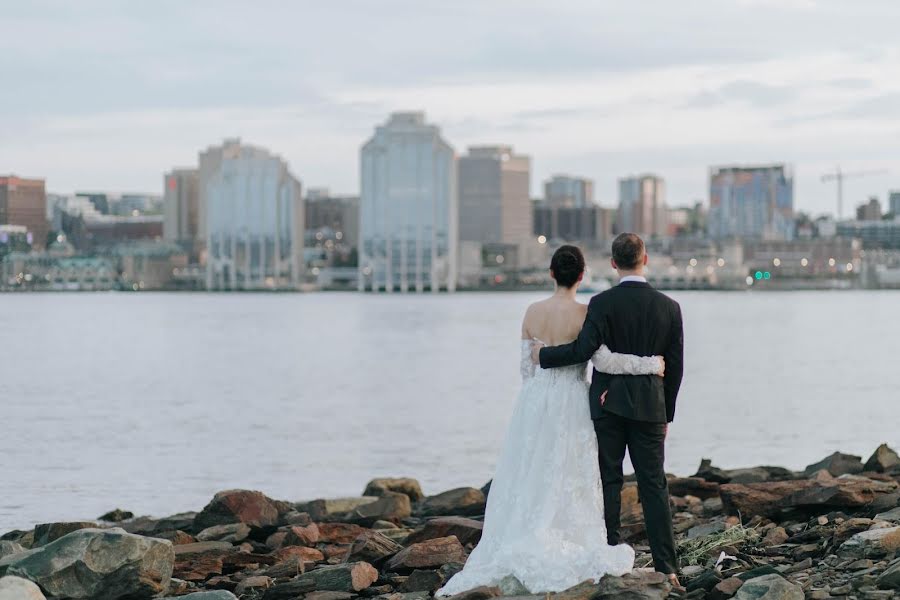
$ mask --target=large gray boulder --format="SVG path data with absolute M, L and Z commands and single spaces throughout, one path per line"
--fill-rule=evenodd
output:
M 4 540 L 0 542 L 0 559 L 4 558 L 4 557 L 25 552 L 26 549 L 18 543 L 11 541 Z
M 119 528 L 109 529 L 82 529 L 69 534 L 13 561 L 8 565 L 7 574 L 26 578 L 36 583 L 51 596 L 71 599 L 102 598 L 109 600 L 124 598 L 136 600 L 158 596 L 168 588 L 174 565 L 174 549 L 169 541 L 130 534 Z
M 10 576 L 0 578 L 0 600 L 46 600 L 39 587 L 31 581 L 17 577 Z
M 798 585 L 790 582 L 778 574 L 770 574 L 748 580 L 740 587 L 733 600 L 804 600 L 805 596 L 803 589 Z
M 900 526 L 868 530 L 855 534 L 841 545 L 838 550 L 838 555 L 846 559 L 879 558 L 900 548 Z

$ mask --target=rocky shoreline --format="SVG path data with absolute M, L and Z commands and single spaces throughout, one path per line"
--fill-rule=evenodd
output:
M 219 492 L 202 511 L 155 519 L 115 510 L 94 521 L 39 524 L 31 531 L 13 531 L 0 536 L 0 600 L 35 600 L 55 598 L 138 599 L 179 597 L 188 600 L 352 600 L 359 597 L 383 600 L 427 600 L 460 568 L 480 538 L 488 488 L 461 488 L 426 497 L 416 479 L 388 478 L 371 480 L 360 497 L 293 502 L 274 500 L 257 491 L 235 490 Z M 693 477 L 671 477 L 669 484 L 685 590 L 672 590 L 662 575 L 653 573 L 636 486 L 629 482 L 623 491 L 623 519 L 626 541 L 637 549 L 635 573 L 586 583 L 553 595 L 555 600 L 660 599 L 671 597 L 719 600 L 822 600 L 837 598 L 865 600 L 900 598 L 900 457 L 884 444 L 869 459 L 836 453 L 800 472 L 766 466 L 734 470 L 718 469 L 705 459 Z M 512 576 L 495 587 L 480 588 L 461 594 L 454 600 L 484 600 L 501 596 L 538 600 L 547 594 L 532 595 Z

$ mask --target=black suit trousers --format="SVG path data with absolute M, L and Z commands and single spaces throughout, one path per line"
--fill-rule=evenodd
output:
M 664 469 L 665 424 L 631 420 L 605 411 L 593 422 L 598 441 L 599 466 L 602 480 L 608 541 L 612 546 L 620 543 L 621 509 L 621 492 L 623 485 L 623 461 L 627 448 L 636 476 L 640 501 L 643 509 L 646 528 L 656 571 L 668 574 L 676 573 L 678 569 L 667 481 Z

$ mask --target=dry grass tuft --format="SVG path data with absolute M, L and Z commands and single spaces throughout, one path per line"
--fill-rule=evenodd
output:
M 700 565 L 710 558 L 711 553 L 727 546 L 734 546 L 755 540 L 759 537 L 755 528 L 748 528 L 741 525 L 737 525 L 722 532 L 698 538 L 682 540 L 678 545 L 678 551 L 683 565 Z

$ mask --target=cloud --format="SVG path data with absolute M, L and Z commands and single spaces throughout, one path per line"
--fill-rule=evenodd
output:
M 900 47 L 895 28 L 900 8 L 893 0 L 848 3 L 842 0 L 790 1 L 699 0 L 675 5 L 668 0 L 625 3 L 603 0 L 574 0 L 553 4 L 535 0 L 460 1 L 452 3 L 424 3 L 417 0 L 344 0 L 332 3 L 308 3 L 159 0 L 151 4 L 88 0 L 76 3 L 36 0 L 6 3 L 0 47 L 0 73 L 15 86 L 0 86 L 0 169 L 46 176 L 51 189 L 157 189 L 164 169 L 194 161 L 198 150 L 234 134 L 284 155 L 305 183 L 351 192 L 357 188 L 359 146 L 391 110 L 422 109 L 459 151 L 478 143 L 510 143 L 533 158 L 535 188 L 551 171 L 579 171 L 598 180 L 598 197 L 614 194 L 616 177 L 627 171 L 658 170 L 669 179 L 672 198 L 705 196 L 707 164 L 737 160 L 837 161 L 846 153 L 876 161 L 895 154 L 886 136 L 895 135 Z M 811 187 L 798 187 L 801 202 L 819 202 Z

